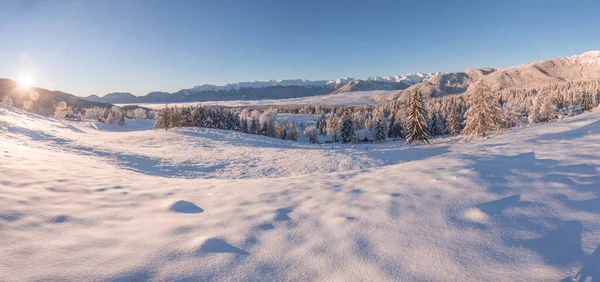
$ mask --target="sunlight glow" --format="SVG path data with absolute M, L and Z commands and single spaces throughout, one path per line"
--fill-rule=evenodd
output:
M 31 75 L 26 74 L 19 76 L 18 82 L 21 88 L 28 89 L 32 86 L 33 82 L 33 79 Z

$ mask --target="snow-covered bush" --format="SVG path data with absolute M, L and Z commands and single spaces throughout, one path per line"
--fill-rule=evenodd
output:
M 318 132 L 317 128 L 313 125 L 311 125 L 305 128 L 303 135 L 304 133 L 304 137 L 308 137 L 310 142 L 315 144 L 318 143 Z
M 8 106 L 14 106 L 13 103 L 13 102 L 12 98 L 8 96 L 4 96 L 2 99 L 2 104 L 4 104 Z
M 67 108 L 68 108 L 66 103 L 61 101 L 55 106 L 54 117 L 57 119 L 65 119 L 67 115 Z
M 115 122 L 119 125 L 124 125 L 125 121 L 125 114 L 122 110 L 122 109 L 116 106 L 113 106 L 110 110 L 106 119 L 105 123 L 110 124 L 114 123 Z
M 104 122 L 107 110 L 105 108 L 97 107 L 93 107 L 95 108 L 91 108 L 85 109 L 84 117 L 87 119 L 91 119 L 96 120 L 103 122 Z

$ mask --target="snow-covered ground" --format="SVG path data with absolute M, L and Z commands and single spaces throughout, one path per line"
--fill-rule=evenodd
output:
M 566 278 L 586 281 L 600 278 L 600 111 L 550 123 L 506 131 L 475 143 L 461 141 L 461 137 L 435 139 L 434 145 L 409 147 L 394 142 L 356 146 L 325 146 L 291 142 L 232 132 L 202 129 L 180 129 L 166 132 L 151 130 L 149 121 L 131 122 L 125 128 L 87 123 L 62 122 L 0 107 L 0 255 L 0 281 L 214 281 L 283 280 L 362 281 L 559 281 Z
M 249 100 L 216 101 L 184 103 L 170 103 L 169 106 L 190 106 L 202 104 L 205 105 L 218 105 L 235 107 L 240 106 L 253 106 L 276 105 L 300 105 L 304 104 L 319 105 L 345 105 L 368 104 L 376 104 L 383 103 L 388 101 L 382 98 L 397 92 L 397 90 L 392 91 L 380 90 L 375 90 L 373 91 L 362 91 L 348 92 L 337 94 L 322 95 L 297 98 L 281 99 Z M 165 106 L 165 103 L 150 103 L 148 104 L 134 104 L 144 107 L 151 108 L 161 108 Z M 133 104 L 121 104 L 118 106 L 133 105 Z

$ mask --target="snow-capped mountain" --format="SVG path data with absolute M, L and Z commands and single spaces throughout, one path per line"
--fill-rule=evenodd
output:
M 244 82 L 240 82 L 232 83 L 224 85 L 216 85 L 206 84 L 194 87 L 188 90 L 197 92 L 206 91 L 227 91 L 238 90 L 242 88 L 258 88 L 280 86 L 286 87 L 287 86 L 295 86 L 318 87 L 322 87 L 329 81 L 325 80 L 321 80 L 313 81 L 302 79 L 290 79 L 286 80 L 276 80 L 264 81 Z
M 246 100 L 277 99 L 295 98 L 345 92 L 379 90 L 399 90 L 404 89 L 416 83 L 423 82 L 440 73 L 419 73 L 380 77 L 370 77 L 365 79 L 343 78 L 328 80 L 318 80 L 294 79 L 230 83 L 225 85 L 211 85 L 207 84 L 193 87 L 189 89 L 183 89 L 175 93 L 155 92 L 142 96 L 108 94 L 102 97 L 94 95 L 85 98 L 91 101 L 106 102 L 118 104 L 123 103 L 154 103 L 177 102 L 221 101 L 230 100 Z
M 472 69 L 468 69 L 462 72 L 458 72 L 441 74 L 425 81 L 413 85 L 406 90 L 405 93 L 397 93 L 401 99 L 408 99 L 407 93 L 414 89 L 419 89 L 424 97 L 438 97 L 448 95 L 456 95 L 468 92 L 472 84 L 481 80 L 493 89 L 497 91 L 514 88 L 536 88 L 551 84 L 556 84 L 581 81 L 600 80 L 600 51 L 590 51 L 582 54 L 573 56 L 532 62 L 511 67 L 496 69 L 488 68 Z

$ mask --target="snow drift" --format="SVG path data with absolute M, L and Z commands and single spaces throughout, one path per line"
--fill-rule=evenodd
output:
M 118 132 L 97 130 L 84 123 L 60 123 L 16 110 L 0 107 L 0 262 L 0 280 L 87 281 L 165 281 L 314 280 L 377 281 L 391 280 L 466 281 L 600 280 L 600 171 L 600 111 L 537 126 L 510 130 L 476 143 L 464 143 L 458 138 L 437 138 L 432 146 L 406 147 L 396 143 L 330 149 L 308 144 L 296 146 L 215 130 L 141 131 Z M 377 160 L 371 168 L 358 166 L 335 167 L 341 157 Z M 234 159 L 247 160 L 220 176 L 217 172 Z M 201 170 L 206 174 L 180 173 L 186 165 L 190 172 Z M 322 165 L 318 170 L 307 169 L 314 161 Z M 260 162 L 274 162 L 274 166 L 264 166 Z M 246 177 L 227 177 L 246 173 Z M 299 173 L 284 173 L 292 168 Z M 259 163 L 257 155 L 266 155 Z

